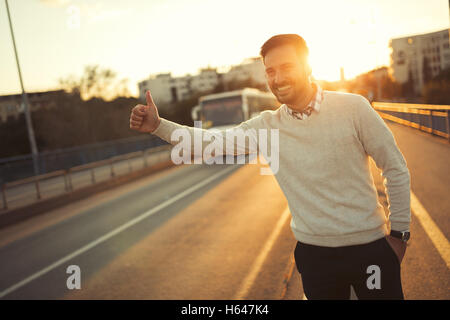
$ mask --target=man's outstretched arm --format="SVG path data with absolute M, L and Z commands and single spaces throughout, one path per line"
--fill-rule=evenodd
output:
M 147 133 L 151 133 L 174 145 L 180 142 L 179 137 L 184 133 L 190 136 L 191 148 L 193 154 L 197 156 L 202 156 L 207 145 L 212 141 L 218 141 L 215 151 L 215 156 L 226 155 L 237 155 L 253 153 L 257 153 L 257 138 L 255 129 L 250 128 L 248 124 L 244 122 L 235 127 L 224 130 L 207 130 L 200 128 L 181 125 L 163 118 L 159 117 L 158 110 L 151 96 L 150 91 L 146 91 L 146 97 L 147 105 L 138 105 L 133 108 L 130 117 L 130 128 L 139 132 Z M 201 148 L 196 149 L 194 142 L 196 137 L 200 137 L 201 144 Z M 246 142 L 248 136 L 249 143 Z

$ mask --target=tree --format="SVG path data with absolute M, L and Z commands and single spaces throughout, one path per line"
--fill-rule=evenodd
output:
M 446 68 L 440 72 L 441 73 L 426 83 L 424 84 L 423 91 L 423 97 L 425 103 L 434 104 L 439 104 L 450 105 L 450 68 Z
M 386 100 L 395 100 L 399 99 L 402 95 L 402 85 L 394 80 L 391 75 L 387 75 L 381 79 L 381 86 L 382 98 Z
M 72 75 L 65 78 L 60 78 L 59 83 L 62 88 L 71 93 L 79 94 L 84 101 L 92 98 L 101 98 L 105 100 L 111 100 L 116 97 L 121 96 L 130 96 L 127 86 L 128 79 L 116 80 L 116 73 L 109 69 L 101 68 L 97 65 L 89 65 L 85 67 L 83 74 L 79 79 Z
M 414 82 L 412 74 L 412 70 L 410 69 L 408 74 L 408 78 L 407 82 L 403 83 L 402 86 L 402 96 L 408 99 L 413 98 L 415 94 L 414 87 Z

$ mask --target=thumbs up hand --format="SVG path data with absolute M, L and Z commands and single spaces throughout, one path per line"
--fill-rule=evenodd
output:
M 132 109 L 130 117 L 130 128 L 139 132 L 150 133 L 154 131 L 159 125 L 160 119 L 157 108 L 155 104 L 149 91 L 146 91 L 146 97 L 147 105 L 138 104 Z

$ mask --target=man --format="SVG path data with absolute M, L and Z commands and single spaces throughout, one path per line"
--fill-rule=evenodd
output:
M 326 91 L 310 81 L 311 70 L 307 62 L 308 49 L 303 38 L 294 34 L 272 36 L 260 49 L 265 68 L 267 80 L 271 90 L 282 105 L 276 111 L 264 111 L 258 116 L 242 123 L 232 129 L 279 129 L 279 169 L 275 176 L 287 199 L 292 216 L 291 227 L 297 242 L 294 254 L 297 268 L 301 275 L 305 294 L 308 299 L 349 299 L 351 285 L 359 299 L 403 299 L 400 272 L 400 264 L 406 251 L 406 242 L 409 238 L 410 210 L 410 177 L 405 160 L 398 148 L 390 130 L 366 99 L 359 95 Z M 192 132 L 203 129 L 182 126 L 159 117 L 156 107 L 147 91 L 147 106 L 139 105 L 133 108 L 130 120 L 130 128 L 142 132 L 150 132 L 173 144 L 169 135 L 177 128 L 188 128 Z M 388 198 L 390 215 L 386 218 L 383 208 L 378 201 L 377 193 L 369 167 L 369 155 L 373 158 L 377 166 L 381 169 Z M 388 234 L 388 221 L 392 230 Z

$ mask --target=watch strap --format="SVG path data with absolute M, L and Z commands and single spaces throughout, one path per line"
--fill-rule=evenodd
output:
M 405 242 L 409 240 L 410 234 L 410 232 L 408 231 L 403 232 L 392 230 L 391 229 L 390 235 L 399 239 Z

